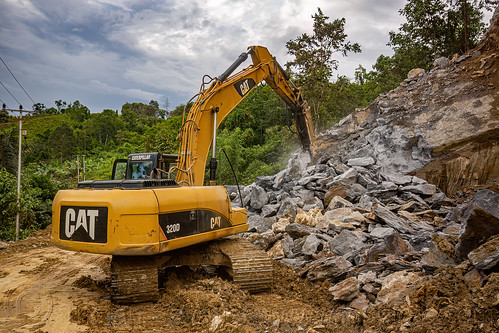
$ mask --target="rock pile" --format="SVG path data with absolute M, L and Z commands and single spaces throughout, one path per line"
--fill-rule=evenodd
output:
M 271 257 L 293 268 L 297 274 L 314 282 L 327 281 L 333 285 L 330 290 L 336 300 L 348 303 L 351 308 L 363 309 L 372 304 L 389 301 L 402 295 L 405 289 L 442 266 L 448 264 L 456 265 L 464 260 L 469 262 L 470 277 L 476 278 L 482 272 L 496 267 L 499 260 L 498 242 L 499 236 L 490 237 L 499 233 L 499 195 L 489 190 L 479 191 L 470 202 L 458 205 L 435 186 L 415 176 L 384 173 L 371 157 L 352 158 L 345 165 L 335 157 L 325 155 L 315 164 L 308 166 L 308 154 L 294 154 L 289 161 L 286 169 L 273 176 L 260 177 L 255 183 L 245 187 L 242 193 L 243 201 L 249 212 L 249 231 L 244 235 L 258 247 L 268 252 Z M 239 202 L 234 188 L 229 188 L 235 203 Z

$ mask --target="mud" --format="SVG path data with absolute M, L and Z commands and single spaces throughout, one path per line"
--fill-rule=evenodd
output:
M 484 278 L 478 275 L 471 279 L 466 273 L 469 268 L 447 266 L 426 277 L 418 284 L 410 287 L 405 295 L 391 303 L 372 306 L 364 311 L 355 310 L 335 301 L 328 290 L 332 286 L 328 283 L 316 284 L 300 278 L 288 267 L 274 262 L 275 284 L 271 291 L 257 294 L 248 294 L 217 271 L 215 267 L 179 267 L 162 270 L 160 276 L 160 300 L 156 303 L 146 303 L 131 305 L 115 305 L 110 302 L 110 257 L 65 251 L 49 245 L 49 230 L 45 230 L 0 252 L 0 332 L 152 332 L 157 331 L 182 332 L 384 332 L 436 332 L 444 328 L 453 329 L 457 332 L 495 332 L 499 330 L 499 273 L 491 273 Z

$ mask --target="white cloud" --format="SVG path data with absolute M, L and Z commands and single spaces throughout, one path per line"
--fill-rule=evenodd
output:
M 128 89 L 124 89 L 116 87 L 110 86 L 108 84 L 101 82 L 97 80 L 91 80 L 91 84 L 94 88 L 99 89 L 104 92 L 122 95 L 129 98 L 138 98 L 144 100 L 155 100 L 159 101 L 164 99 L 164 96 L 160 94 L 150 92 L 135 88 Z
M 265 45 L 282 65 L 291 59 L 286 53 L 285 43 L 305 32 L 312 33 L 313 16 L 319 6 L 330 19 L 346 17 L 346 31 L 350 40 L 361 44 L 363 53 L 340 58 L 340 74 L 352 76 L 355 68 L 360 63 L 369 70 L 379 54 L 391 52 L 385 45 L 388 40 L 388 31 L 397 29 L 401 21 L 397 11 L 406 0 L 382 0 L 374 2 L 365 0 L 321 0 L 317 1 L 299 0 L 252 1 L 206 0 L 187 1 L 179 0 L 91 0 L 83 2 L 78 0 L 45 0 L 41 2 L 34 0 L 7 0 L 0 7 L 0 55 L 18 71 L 19 77 L 33 97 L 50 107 L 55 99 L 87 101 L 97 112 L 105 108 L 119 109 L 124 102 L 136 99 L 146 102 L 152 99 L 161 100 L 168 96 L 172 107 L 185 102 L 198 91 L 204 74 L 218 76 L 250 45 Z M 0 99 L 5 97 L 0 91 Z

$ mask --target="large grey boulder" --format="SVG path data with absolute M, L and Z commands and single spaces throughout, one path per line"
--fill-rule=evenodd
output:
M 246 187 L 243 191 L 246 193 L 245 200 L 245 204 L 250 206 L 253 210 L 260 210 L 268 203 L 269 197 L 266 191 L 262 187 L 255 184 Z
M 294 154 L 288 163 L 286 170 L 287 175 L 289 176 L 291 180 L 296 180 L 303 177 L 308 165 L 311 161 L 309 152 L 302 152 Z
M 259 215 L 251 215 L 248 219 L 248 232 L 255 232 L 262 233 L 267 231 L 271 229 L 273 223 L 273 219 L 271 218 L 266 218 Z
M 340 255 L 344 255 L 352 251 L 360 250 L 363 247 L 365 238 L 349 230 L 344 229 L 330 242 L 331 250 L 336 253 Z
M 305 240 L 302 246 L 301 251 L 303 254 L 311 256 L 319 251 L 323 248 L 322 242 L 321 241 L 316 235 L 312 234 L 313 235 L 306 236 Z
M 298 206 L 295 200 L 291 198 L 287 198 L 282 201 L 279 209 L 276 216 L 279 218 L 288 216 L 294 219 L 296 215 L 298 210 Z
M 456 246 L 456 255 L 464 260 L 470 252 L 482 244 L 486 242 L 488 238 L 499 233 L 499 195 L 493 191 L 487 190 L 481 190 L 475 194 L 473 198 L 468 204 L 461 218 L 462 222 L 461 230 L 459 236 L 459 240 Z

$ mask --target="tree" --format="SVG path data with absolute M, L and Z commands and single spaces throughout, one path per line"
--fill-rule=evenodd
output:
M 125 126 L 123 121 L 119 117 L 114 110 L 109 109 L 105 109 L 102 113 L 98 113 L 92 114 L 89 120 L 85 124 L 85 129 L 86 133 L 92 140 L 92 146 L 108 145 L 109 142 L 114 141 L 119 131 Z
M 480 11 L 481 7 L 465 0 L 459 0 L 447 3 L 443 0 L 408 0 L 407 4 L 398 12 L 406 18 L 407 22 L 402 24 L 397 32 L 390 32 L 390 44 L 395 52 L 393 58 L 394 64 L 405 76 L 410 69 L 418 67 L 429 69 L 435 58 L 442 56 L 449 57 L 456 53 L 463 53 L 477 44 L 484 30 L 484 26 L 481 22 L 483 15 Z M 464 6 L 466 15 L 460 14 L 459 6 Z
M 20 205 L 21 209 L 20 238 L 24 238 L 40 228 L 45 228 L 51 221 L 51 211 L 52 201 L 57 189 L 47 175 L 31 175 L 29 178 L 23 175 L 21 183 L 22 188 Z M 11 240 L 15 240 L 15 218 L 17 210 L 16 198 L 17 200 L 16 176 L 8 173 L 5 169 L 0 168 L 0 239 Z
M 158 101 L 152 100 L 149 102 L 149 105 L 155 107 L 157 109 L 159 109 L 159 105 Z
M 180 131 L 182 120 L 182 116 L 175 116 L 167 118 L 168 119 L 157 124 L 154 127 L 150 128 L 144 136 L 146 139 L 144 143 L 145 147 L 148 151 L 159 151 L 167 153 L 177 153 L 178 151 L 179 141 L 177 141 L 177 137 Z
M 65 101 L 60 100 L 56 100 L 55 103 L 57 107 L 57 112 L 58 114 L 63 113 L 64 113 L 65 108 L 67 104 Z
M 121 109 L 122 115 L 124 110 L 131 111 L 144 118 L 156 118 L 158 114 L 159 107 L 157 101 L 151 100 L 150 104 L 148 105 L 147 105 L 143 103 L 125 103 L 122 107 L 122 111 Z
M 65 160 L 71 158 L 74 153 L 74 150 L 77 144 L 75 135 L 73 130 L 69 124 L 65 122 L 56 128 L 48 137 L 46 141 L 47 148 L 50 149 L 50 158 L 60 158 Z
M 4 109 L 1 109 L 0 112 L 0 123 L 6 123 L 8 120 L 8 111 Z
M 187 108 L 185 104 L 182 104 L 176 107 L 170 112 L 168 112 L 168 117 L 182 116 L 185 113 L 187 115 L 190 109 L 194 103 L 193 102 L 189 102 L 187 106 Z
M 15 174 L 17 170 L 17 154 L 18 156 L 17 147 L 18 141 L 16 133 L 17 132 L 13 129 L 0 132 L 0 169 L 3 168 L 8 172 L 12 174 Z
M 42 103 L 35 103 L 32 108 L 35 114 L 44 114 L 46 109 L 45 105 Z
M 246 98 L 242 100 L 226 118 L 219 129 L 223 130 L 225 128 L 232 131 L 239 127 L 243 130 L 251 128 L 254 132 L 252 144 L 264 144 L 264 139 L 265 130 L 273 126 L 286 126 L 286 105 L 282 99 L 276 94 L 270 86 L 266 85 L 257 85 Z M 289 114 L 289 123 L 293 124 L 293 117 Z
M 380 55 L 377 59 L 375 64 L 372 66 L 373 70 L 367 73 L 362 73 L 365 82 L 364 86 L 371 92 L 371 102 L 377 96 L 382 93 L 385 93 L 397 87 L 406 77 L 408 71 L 419 66 L 409 61 L 404 62 L 400 60 L 403 58 L 399 55 L 396 57 L 392 57 Z
M 481 19 L 477 14 L 480 10 L 485 9 L 490 11 L 499 4 L 499 0 L 447 0 L 447 3 L 454 7 L 457 13 L 459 13 L 462 23 L 461 35 L 464 52 L 468 51 L 476 41 L 470 40 L 470 35 L 472 39 L 477 33 L 476 29 L 477 27 L 476 22 L 477 18 Z M 477 32 L 481 34 L 482 31 Z M 482 25 L 481 30 L 482 30 L 483 26 Z
M 316 123 L 321 117 L 321 113 L 327 112 L 322 106 L 326 93 L 329 81 L 332 76 L 334 70 L 338 69 L 338 61 L 333 58 L 333 54 L 338 52 L 344 56 L 351 52 L 361 52 L 360 44 L 347 41 L 347 35 L 345 31 L 346 20 L 343 18 L 328 22 L 329 17 L 323 14 L 322 10 L 319 7 L 317 13 L 312 16 L 314 21 L 312 35 L 305 33 L 293 40 L 287 41 L 286 46 L 289 54 L 294 55 L 294 59 L 286 64 L 296 75 L 298 84 L 302 86 L 304 90 L 304 95 L 313 109 L 313 113 Z
M 69 115 L 72 119 L 81 124 L 90 117 L 90 111 L 87 107 L 83 105 L 77 100 L 71 105 L 70 103 L 69 106 L 62 112 Z

